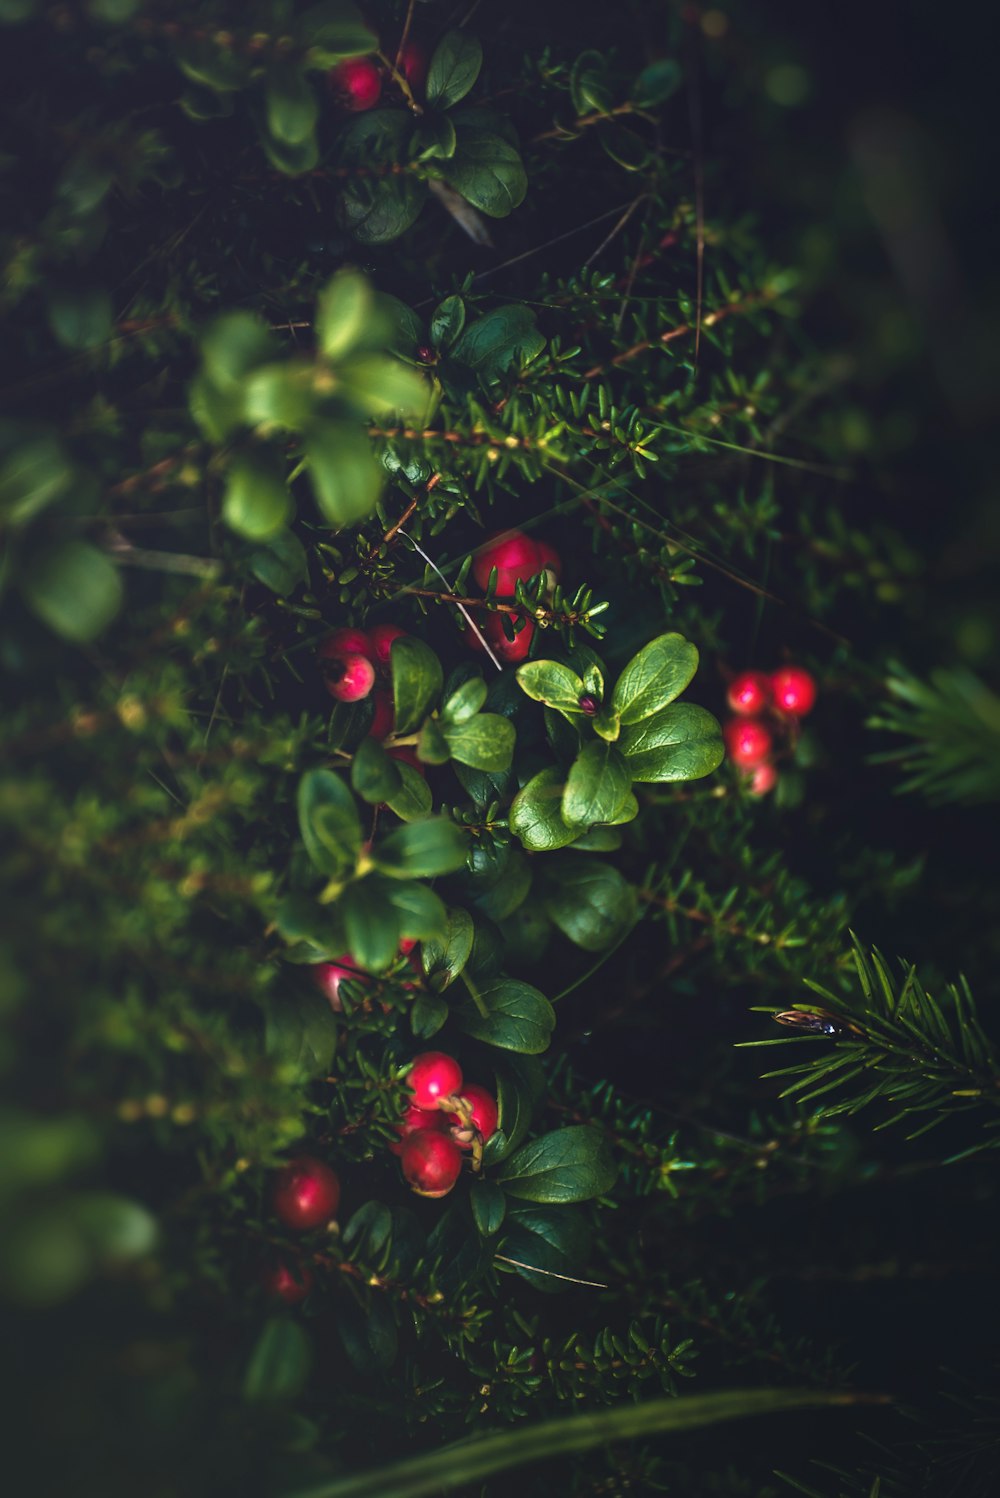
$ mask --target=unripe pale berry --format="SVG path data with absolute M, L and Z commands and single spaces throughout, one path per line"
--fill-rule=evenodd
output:
M 784 712 L 797 717 L 807 715 L 814 706 L 817 695 L 816 684 L 811 674 L 799 667 L 790 666 L 776 671 L 771 678 L 771 685 L 776 705 Z
M 516 663 L 524 660 L 528 655 L 535 630 L 534 622 L 530 618 L 512 640 L 507 637 L 500 614 L 490 614 L 476 622 L 498 659 L 505 663 Z M 483 652 L 483 643 L 471 628 L 467 628 L 464 634 L 465 641 L 474 649 Z
M 397 625 L 390 623 L 384 623 L 373 626 L 368 635 L 377 665 L 385 667 L 389 666 L 391 647 L 395 639 L 406 637 L 407 632 Z
M 777 771 L 773 763 L 765 760 L 753 767 L 749 776 L 749 790 L 751 795 L 758 797 L 768 794 L 776 785 L 778 777 Z
M 366 57 L 348 58 L 329 71 L 328 78 L 329 85 L 339 105 L 350 112 L 362 112 L 371 108 L 377 103 L 381 93 L 382 81 L 379 69 L 371 59 Z
M 295 1231 L 307 1231 L 326 1224 L 334 1217 L 340 1200 L 340 1182 L 335 1172 L 321 1160 L 309 1155 L 303 1155 L 289 1162 L 276 1173 L 271 1190 L 271 1203 L 276 1216 L 287 1227 Z
M 354 702 L 362 700 L 367 697 L 375 683 L 375 670 L 370 660 L 359 653 L 331 659 L 329 674 L 326 677 L 327 690 L 337 700 L 345 702 Z
M 771 699 L 771 684 L 769 678 L 762 673 L 750 671 L 735 676 L 729 686 L 727 693 L 727 703 L 732 711 L 741 715 L 756 716 L 767 707 Z
M 772 746 L 772 737 L 766 726 L 754 719 L 733 719 L 726 723 L 723 730 L 724 739 L 729 756 L 738 765 L 745 768 L 757 765 L 770 754 Z
M 279 1261 L 267 1267 L 261 1275 L 261 1285 L 268 1295 L 290 1305 L 298 1304 L 307 1297 L 314 1283 L 313 1274 L 305 1264 L 290 1266 L 284 1262 Z
M 441 1101 L 460 1093 L 463 1079 L 461 1069 L 453 1057 L 441 1052 L 431 1051 L 416 1056 L 408 1077 L 408 1083 L 413 1092 L 413 1101 L 419 1108 L 436 1109 Z
M 409 1135 L 403 1143 L 400 1157 L 403 1175 L 414 1191 L 427 1198 L 439 1198 L 447 1194 L 454 1186 L 461 1171 L 462 1155 L 457 1145 L 445 1133 L 432 1129 L 420 1129 Z
M 484 1088 L 476 1084 L 467 1084 L 462 1088 L 461 1097 L 471 1108 L 471 1131 L 459 1114 L 448 1114 L 448 1121 L 451 1126 L 452 1136 L 461 1148 L 471 1148 L 473 1130 L 480 1135 L 484 1143 L 497 1131 L 498 1109 L 495 1098 Z
M 440 1110 L 426 1110 L 410 1103 L 396 1127 L 396 1131 L 399 1136 L 398 1141 L 390 1144 L 388 1149 L 394 1154 L 401 1155 L 405 1140 L 419 1129 L 443 1131 L 447 1128 L 447 1116 Z
M 375 710 L 373 718 L 367 732 L 368 736 L 382 741 L 392 730 L 394 725 L 394 705 L 392 693 L 384 687 L 377 687 L 371 695 Z
M 473 557 L 472 573 L 477 583 L 485 592 L 494 566 L 497 570 L 496 595 L 503 597 L 514 595 L 516 581 L 526 581 L 543 569 L 536 542 L 520 531 L 507 531 L 488 541 Z

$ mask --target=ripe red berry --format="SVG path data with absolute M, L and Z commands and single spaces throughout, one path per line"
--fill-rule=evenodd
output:
M 307 1231 L 326 1224 L 333 1218 L 340 1200 L 340 1182 L 335 1172 L 321 1160 L 309 1155 L 303 1155 L 289 1162 L 276 1173 L 271 1192 L 271 1203 L 276 1216 L 287 1227 L 296 1231 Z
M 776 671 L 771 678 L 771 685 L 776 705 L 784 712 L 797 717 L 807 715 L 814 706 L 817 695 L 817 688 L 813 677 L 802 668 L 791 666 Z
M 512 640 L 507 637 L 500 614 L 490 614 L 476 622 L 498 659 L 505 663 L 520 662 L 528 656 L 535 629 L 533 621 L 529 619 Z M 483 652 L 484 648 L 481 641 L 470 627 L 463 633 L 466 641 L 473 649 Z
M 349 656 L 360 655 L 374 662 L 376 657 L 369 635 L 360 629 L 345 627 L 332 631 L 321 644 L 318 651 L 319 660 L 342 660 Z
M 749 671 L 735 676 L 729 686 L 727 693 L 727 701 L 731 710 L 739 715 L 755 716 L 762 712 L 771 701 L 771 684 L 769 678 L 762 673 Z
M 368 729 L 368 736 L 381 740 L 385 738 L 392 730 L 394 725 L 394 703 L 392 693 L 384 687 L 376 687 L 372 695 L 375 711 L 371 724 Z
M 369 638 L 376 662 L 379 666 L 387 667 L 390 663 L 390 657 L 391 647 L 394 640 L 405 637 L 407 632 L 397 625 L 390 623 L 383 623 L 374 626 L 369 632 Z
M 426 767 L 417 756 L 415 748 L 411 745 L 400 745 L 391 747 L 387 751 L 389 757 L 408 764 L 426 779 Z
M 443 1052 L 431 1051 L 416 1056 L 408 1078 L 408 1083 L 413 1092 L 413 1102 L 420 1108 L 437 1109 L 439 1102 L 460 1093 L 463 1079 L 461 1069 L 455 1059 Z
M 544 563 L 540 560 L 538 543 L 523 533 L 517 530 L 504 532 L 486 542 L 476 553 L 473 560 L 472 573 L 480 588 L 486 590 L 493 567 L 497 568 L 496 596 L 505 597 L 514 595 L 516 581 L 526 581 L 543 569 Z
M 750 794 L 756 797 L 768 794 L 775 786 L 778 778 L 777 771 L 772 762 L 764 760 L 753 768 L 749 776 L 749 788 Z
M 329 85 L 339 105 L 350 112 L 361 112 L 370 109 L 377 103 L 381 93 L 382 81 L 379 69 L 371 59 L 366 57 L 358 57 L 345 60 L 329 71 L 328 78 Z
M 410 39 L 402 51 L 399 62 L 399 68 L 416 95 L 421 93 L 425 84 L 429 59 L 425 50 L 417 41 Z
M 399 1140 L 389 1145 L 390 1152 L 401 1156 L 404 1143 L 416 1130 L 435 1130 L 443 1132 L 447 1126 L 447 1117 L 439 1110 L 426 1110 L 410 1103 L 396 1127 Z
M 288 1305 L 299 1304 L 310 1292 L 314 1283 L 314 1276 L 306 1264 L 297 1264 L 291 1266 L 284 1262 L 279 1261 L 265 1268 L 261 1276 L 261 1286 L 269 1296 L 279 1299 Z
M 327 690 L 337 700 L 345 702 L 357 702 L 368 696 L 375 682 L 375 670 L 370 660 L 359 653 L 332 659 L 325 678 Z
M 498 1108 L 495 1098 L 484 1088 L 476 1084 L 467 1084 L 462 1088 L 461 1098 L 470 1105 L 472 1129 L 479 1133 L 484 1143 L 496 1132 L 498 1117 Z M 472 1133 L 459 1114 L 449 1114 L 448 1119 L 452 1132 L 452 1136 L 461 1148 L 470 1148 L 472 1144 Z
M 438 1198 L 447 1194 L 453 1187 L 461 1171 L 462 1155 L 457 1145 L 445 1133 L 432 1129 L 420 1129 L 409 1135 L 403 1144 L 400 1157 L 403 1175 L 414 1191 L 425 1197 Z
M 338 1012 L 342 1012 L 343 1004 L 339 994 L 342 981 L 364 981 L 365 976 L 359 972 L 350 954 L 342 954 L 332 962 L 317 964 L 313 969 L 314 981 L 328 999 L 333 1009 Z
M 745 768 L 756 766 L 769 755 L 772 747 L 772 737 L 765 725 L 754 719 L 732 719 L 724 725 L 723 735 L 730 758 L 738 765 Z

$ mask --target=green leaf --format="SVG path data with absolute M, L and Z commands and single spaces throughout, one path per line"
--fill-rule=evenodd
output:
M 498 1109 L 498 1130 L 485 1145 L 484 1162 L 491 1166 L 505 1158 L 522 1142 L 529 1132 L 535 1111 L 545 1094 L 547 1085 L 543 1067 L 537 1056 L 508 1053 L 497 1057 L 495 1065 Z
M 299 67 L 290 62 L 276 62 L 269 68 L 265 83 L 265 100 L 267 124 L 271 134 L 278 140 L 297 146 L 313 134 L 319 115 L 318 101 L 315 92 Z
M 598 1409 L 501 1430 L 460 1441 L 365 1472 L 330 1478 L 295 1491 L 289 1498 L 405 1498 L 436 1498 L 445 1491 L 476 1487 L 493 1474 L 563 1455 L 605 1448 L 614 1443 L 634 1443 L 656 1434 L 702 1428 L 727 1421 L 751 1416 L 774 1415 L 801 1408 L 834 1407 L 864 1401 L 864 1396 L 852 1396 L 841 1391 L 753 1388 L 625 1403 L 612 1409 Z
M 282 529 L 269 539 L 265 545 L 253 551 L 247 559 L 248 569 L 257 580 L 279 596 L 287 596 L 300 584 L 307 584 L 309 580 L 308 563 L 305 549 L 297 535 L 289 529 Z
M 245 423 L 244 399 L 242 390 L 238 386 L 225 391 L 218 389 L 203 371 L 192 380 L 188 393 L 189 407 L 193 418 L 201 432 L 211 442 L 221 444 L 236 430 Z
M 349 951 L 359 966 L 376 973 L 384 971 L 396 957 L 400 938 L 402 934 L 397 913 L 385 899 L 380 880 L 365 879 L 349 884 L 342 892 L 338 901 L 338 912 L 344 923 Z
M 374 509 L 382 488 L 382 474 L 367 436 L 355 428 L 339 423 L 329 423 L 313 428 L 306 436 L 306 453 L 311 481 L 319 508 L 327 522 L 338 528 L 356 523 L 368 517 Z
M 307 426 L 316 408 L 316 376 L 314 364 L 302 360 L 268 363 L 249 373 L 243 381 L 243 418 L 246 424 L 268 430 L 279 429 L 299 432 Z
M 310 67 L 326 70 L 345 57 L 366 55 L 374 50 L 376 39 L 353 0 L 321 0 L 296 18 L 294 32 L 297 45 L 310 49 L 308 60 Z
M 500 1165 L 496 1173 L 509 1195 L 538 1203 L 568 1203 L 586 1200 L 606 1193 L 614 1184 L 616 1173 L 607 1137 L 600 1129 L 587 1125 L 573 1125 L 547 1134 L 522 1146 Z
M 493 1237 L 498 1233 L 503 1222 L 506 1208 L 506 1199 L 502 1190 L 494 1181 L 480 1180 L 471 1187 L 469 1197 L 473 1218 L 477 1229 L 483 1238 Z
M 683 72 L 680 64 L 675 59 L 663 58 L 649 65 L 639 75 L 632 87 L 630 96 L 633 102 L 641 107 L 654 106 L 664 102 L 678 91 L 683 81 Z
M 545 909 L 553 921 L 573 943 L 587 951 L 599 951 L 613 945 L 634 922 L 636 910 L 636 892 L 615 867 L 583 854 L 566 853 L 554 864 L 546 885 Z
M 49 325 L 57 340 L 65 347 L 75 350 L 86 350 L 98 347 L 106 342 L 112 330 L 113 310 L 111 295 L 106 289 L 92 287 L 84 289 L 55 289 L 49 294 L 47 310 Z
M 415 822 L 400 827 L 378 845 L 374 855 L 379 869 L 392 877 L 430 878 L 452 872 L 464 866 L 467 853 L 467 834 L 458 826 L 443 816 Z
M 485 1043 L 502 1049 L 530 1055 L 539 1054 L 547 1050 L 555 1023 L 555 1013 L 551 1004 L 540 991 L 520 981 L 508 977 L 476 989 L 476 1002 L 463 1007 L 459 1013 L 459 1025 L 464 1032 Z
M 568 826 L 562 817 L 561 808 L 564 780 L 564 773 L 556 767 L 548 767 L 533 777 L 515 797 L 509 811 L 509 827 L 529 852 L 550 852 L 568 845 L 579 836 L 579 828 Z
M 316 949 L 315 961 L 331 960 L 344 952 L 345 940 L 343 929 L 335 910 L 328 905 L 320 905 L 313 897 L 293 891 L 280 901 L 274 915 L 275 926 L 283 938 L 290 943 L 304 942 Z
M 646 143 L 636 132 L 616 123 L 601 124 L 597 133 L 600 144 L 608 156 L 627 171 L 640 171 L 649 162 L 651 153 L 650 147 Z
M 715 718 L 703 708 L 688 703 L 676 703 L 624 730 L 618 742 L 632 780 L 636 782 L 662 782 L 700 778 L 716 769 L 724 758 L 724 747 L 719 725 Z
M 352 268 L 343 268 L 320 291 L 317 302 L 316 329 L 317 343 L 324 357 L 335 362 L 364 340 L 374 309 L 374 294 L 367 278 Z
M 420 414 L 427 405 L 428 387 L 420 373 L 387 354 L 370 353 L 354 356 L 341 365 L 338 374 L 340 385 L 338 395 L 349 402 L 364 416 L 386 416 L 393 413 Z
M 449 160 L 434 164 L 438 174 L 464 198 L 483 213 L 496 218 L 505 217 L 521 204 L 527 191 L 527 176 L 518 151 L 500 135 L 466 126 L 458 130 L 456 150 Z
M 467 327 L 451 351 L 454 359 L 473 371 L 487 384 L 496 381 L 515 363 L 520 365 L 537 356 L 545 347 L 545 339 L 537 330 L 534 311 L 521 304 L 513 303 L 490 311 Z
M 400 788 L 383 799 L 395 815 L 404 821 L 411 822 L 423 817 L 430 812 L 433 802 L 432 794 L 424 776 L 410 765 L 402 761 L 394 761 L 400 777 Z
M 73 472 L 60 443 L 54 437 L 44 436 L 21 443 L 6 455 L 0 468 L 0 520 L 5 526 L 16 527 L 25 524 L 66 493 L 72 484 Z
M 424 971 L 436 991 L 443 991 L 458 977 L 465 967 L 472 952 L 474 936 L 474 924 L 468 912 L 460 907 L 449 906 L 447 910 L 446 923 L 441 935 L 424 942 L 421 948 L 421 958 Z
M 430 340 L 433 348 L 441 352 L 447 352 L 461 334 L 465 323 L 466 313 L 464 301 L 457 295 L 452 295 L 442 301 L 432 315 L 430 325 Z
M 447 928 L 447 908 L 442 900 L 426 883 L 415 880 L 405 881 L 376 878 L 366 882 L 378 891 L 380 898 L 395 911 L 401 937 L 423 942 L 438 939 Z
M 248 57 L 235 48 L 217 45 L 213 38 L 199 40 L 192 29 L 187 36 L 174 42 L 172 49 L 173 55 L 183 74 L 194 82 L 218 92 L 238 91 L 249 83 L 251 76 L 251 65 Z
M 584 684 L 578 675 L 567 667 L 551 660 L 535 660 L 520 666 L 516 673 L 517 682 L 528 697 L 558 710 L 579 713 L 579 699 L 584 693 Z
M 374 1200 L 366 1203 L 353 1214 L 343 1229 L 342 1240 L 344 1247 L 351 1250 L 363 1262 L 373 1265 L 379 1264 L 391 1242 L 393 1224 L 391 1211 L 382 1203 Z
M 696 672 L 699 656 L 695 646 L 677 633 L 668 633 L 654 639 L 629 662 L 616 683 L 611 704 L 619 712 L 622 726 L 628 726 L 650 716 L 673 701 L 688 685 Z
M 201 339 L 201 351 L 204 370 L 209 380 L 221 391 L 235 390 L 239 387 L 248 373 L 261 364 L 274 359 L 276 352 L 276 344 L 273 336 L 265 324 L 253 314 L 242 312 L 232 312 L 216 317 L 209 325 Z
M 345 179 L 339 199 L 340 216 L 346 229 L 365 244 L 386 243 L 406 231 L 419 215 L 427 196 L 427 186 L 410 173 L 390 173 L 384 176 L 370 176 L 374 166 L 405 165 L 409 158 L 409 139 L 413 122 L 407 112 L 394 109 L 374 109 L 358 116 L 343 129 L 337 141 L 336 160 L 339 165 L 357 169 L 360 175 Z
M 25 603 L 50 629 L 75 644 L 85 644 L 96 638 L 109 624 L 121 606 L 123 589 L 118 570 L 102 551 L 82 540 L 68 540 L 39 549 L 31 558 L 19 581 Z
M 270 1057 L 295 1069 L 300 1079 L 307 1080 L 328 1074 L 332 1063 L 338 1032 L 337 1022 L 328 1000 L 315 990 L 304 988 L 290 982 L 286 991 L 275 991 L 269 996 L 265 1030 L 265 1050 Z
M 443 733 L 451 758 L 474 769 L 497 772 L 507 769 L 512 761 L 516 735 L 514 726 L 509 719 L 496 714 L 480 713 L 466 722 L 444 726 Z
M 570 767 L 563 792 L 561 808 L 562 817 L 569 826 L 576 828 L 588 827 L 597 823 L 611 823 L 618 816 L 631 792 L 631 781 L 625 761 L 617 747 L 602 740 L 592 740 L 585 745 Z
M 300 175 L 316 168 L 319 160 L 319 147 L 315 134 L 311 134 L 301 141 L 293 143 L 282 140 L 270 134 L 262 128 L 260 136 L 261 144 L 270 163 L 279 171 L 290 176 Z
M 300 1324 L 288 1317 L 272 1317 L 265 1324 L 249 1359 L 243 1382 L 243 1396 L 249 1402 L 272 1402 L 294 1399 L 304 1388 L 310 1371 L 312 1359 L 309 1339 Z
M 409 735 L 419 727 L 430 708 L 440 694 L 443 683 L 443 671 L 437 655 L 421 640 L 413 636 L 406 636 L 393 641 L 390 654 L 396 735 Z
M 589 1249 L 589 1234 L 582 1214 L 569 1206 L 549 1207 L 513 1207 L 507 1216 L 506 1229 L 498 1246 L 498 1253 L 517 1262 L 513 1270 L 537 1289 L 547 1293 L 558 1293 L 571 1287 L 555 1276 L 570 1276 L 585 1263 Z M 533 1273 L 532 1268 L 543 1272 Z
M 607 59 L 601 52 L 591 50 L 583 52 L 576 60 L 570 73 L 570 92 L 574 108 L 578 115 L 585 115 L 595 111 L 606 113 L 612 107 L 613 97 L 609 81 Z
M 509 848 L 500 864 L 473 877 L 469 889 L 469 899 L 476 909 L 494 920 L 503 920 L 513 913 L 528 895 L 532 880 L 532 870 L 529 861 L 519 849 Z
M 357 795 L 370 804 L 386 803 L 390 796 L 398 794 L 402 787 L 402 778 L 399 764 L 388 755 L 382 745 L 371 737 L 364 739 L 355 753 L 351 765 L 351 785 Z
M 449 1017 L 450 1010 L 447 1002 L 437 994 L 418 993 L 410 1009 L 410 1024 L 413 1035 L 419 1039 L 429 1039 L 441 1029 Z
M 299 826 L 308 857 L 318 871 L 331 877 L 342 877 L 354 867 L 361 849 L 362 831 L 354 796 L 340 776 L 326 769 L 313 769 L 304 774 L 299 783 L 297 802 Z
M 421 762 L 435 765 L 447 763 L 449 759 L 448 747 L 444 737 L 442 726 L 435 718 L 427 718 L 422 725 L 419 735 L 416 752 Z
M 454 155 L 457 142 L 457 136 L 454 123 L 448 115 L 425 112 L 410 142 L 410 152 L 414 160 L 448 159 Z
M 268 454 L 258 452 L 253 456 L 238 457 L 228 470 L 222 505 L 222 517 L 231 530 L 251 540 L 266 540 L 284 529 L 292 511 L 292 500 L 282 467 Z
M 434 52 L 429 65 L 426 87 L 427 104 L 445 109 L 452 106 L 468 94 L 474 85 L 481 69 L 483 53 L 480 41 L 461 30 L 451 30 L 444 35 Z
M 466 681 L 448 696 L 441 709 L 441 721 L 443 725 L 450 726 L 464 724 L 479 712 L 486 700 L 488 690 L 485 682 L 480 676 L 475 676 Z
M 385 1296 L 376 1296 L 366 1306 L 346 1297 L 339 1307 L 336 1320 L 337 1330 L 349 1358 L 359 1372 L 366 1376 L 385 1373 L 394 1362 L 398 1349 L 398 1328 Z

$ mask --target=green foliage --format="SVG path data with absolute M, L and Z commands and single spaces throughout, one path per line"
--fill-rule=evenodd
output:
M 966 669 L 936 670 L 927 682 L 897 668 L 886 684 L 891 700 L 868 721 L 870 727 L 906 737 L 910 745 L 873 755 L 874 761 L 897 766 L 906 776 L 899 790 L 921 792 L 933 805 L 995 803 L 1000 797 L 1000 698 L 982 681 Z

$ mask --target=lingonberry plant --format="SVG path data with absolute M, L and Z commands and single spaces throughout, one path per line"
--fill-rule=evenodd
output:
M 563 1458 L 516 1476 L 527 1492 L 774 1493 L 772 1469 L 841 1447 L 832 1427 L 740 1438 L 723 1459 L 701 1425 L 803 1405 L 854 1404 L 880 1441 L 898 1439 L 879 1406 L 895 1390 L 866 1327 L 841 1334 L 815 1283 L 865 1285 L 902 1252 L 888 1222 L 833 1244 L 834 1203 L 929 1186 L 846 1119 L 864 1103 L 955 1128 L 954 1154 L 982 1146 L 961 1129 L 996 1105 L 998 1065 L 964 982 L 933 948 L 927 988 L 848 939 L 851 922 L 891 919 L 925 874 L 918 847 L 898 856 L 872 810 L 891 799 L 860 747 L 864 716 L 882 702 L 887 645 L 921 609 L 905 544 L 844 498 L 844 468 L 891 452 L 856 436 L 870 399 L 850 393 L 809 312 L 819 256 L 787 268 L 724 151 L 714 165 L 697 122 L 706 99 L 739 118 L 740 55 L 770 79 L 752 24 L 730 57 L 727 11 L 641 0 L 635 8 L 285 1 L 0 0 L 3 109 L 13 130 L 0 160 L 6 408 L 0 427 L 0 630 L 6 931 L 0 943 L 1 1066 L 12 1098 L 0 1118 L 0 1281 L 21 1366 L 9 1402 L 18 1428 L 45 1412 L 32 1460 L 47 1492 L 263 1492 L 278 1498 L 506 1491 L 505 1466 Z M 888 725 L 929 742 L 939 784 L 996 785 L 955 751 L 938 697 L 895 679 L 914 713 Z M 808 1041 L 814 1060 L 787 1068 L 789 1102 L 734 1041 Z M 996 725 L 959 689 L 981 764 L 992 764 Z M 985 918 L 962 951 L 977 979 L 990 952 Z M 690 1430 L 677 1458 L 653 1434 Z M 978 1176 L 953 1215 L 986 1199 Z

